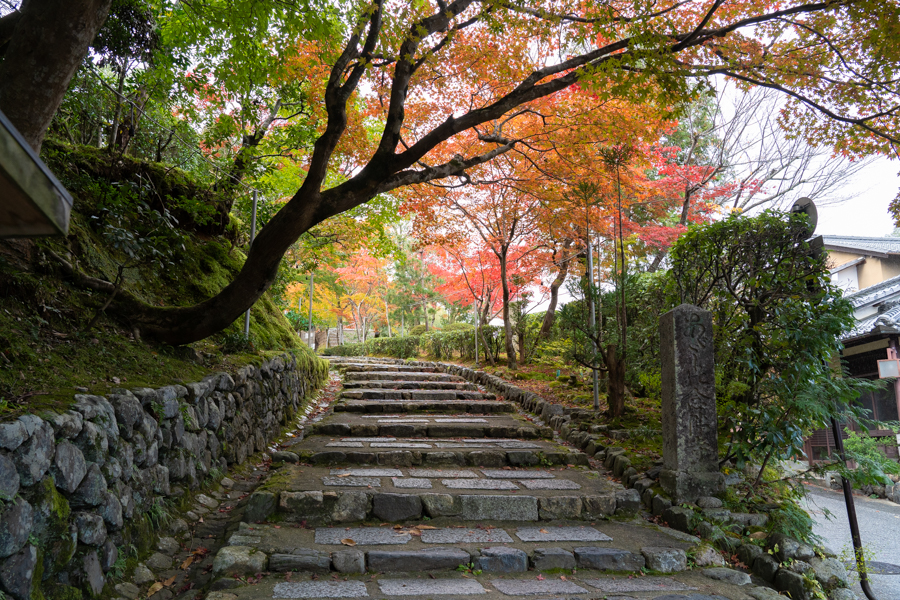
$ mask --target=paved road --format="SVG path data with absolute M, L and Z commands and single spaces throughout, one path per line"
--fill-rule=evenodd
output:
M 855 495 L 858 520 L 863 544 L 873 556 L 870 560 L 896 565 L 898 574 L 888 575 L 870 575 L 871 586 L 878 600 L 900 600 L 900 505 L 886 500 L 875 500 Z M 815 521 L 814 531 L 825 539 L 826 545 L 839 554 L 852 559 L 852 545 L 846 509 L 842 493 L 817 487 L 808 487 L 807 509 Z M 861 599 L 865 598 L 858 583 L 853 587 Z M 826 510 L 831 512 L 830 521 L 825 514 Z

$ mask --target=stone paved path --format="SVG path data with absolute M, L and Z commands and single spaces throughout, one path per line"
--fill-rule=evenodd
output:
M 272 455 L 281 465 L 238 506 L 224 545 L 214 554 L 210 600 L 337 598 L 488 598 L 548 600 L 552 598 L 688 600 L 778 598 L 740 574 L 714 579 L 687 567 L 687 556 L 700 540 L 642 520 L 638 494 L 609 479 L 606 470 L 583 454 L 554 441 L 552 429 L 464 380 L 433 368 L 362 359 L 332 359 L 332 366 L 343 375 L 342 397 L 321 417 L 305 424 L 285 449 Z

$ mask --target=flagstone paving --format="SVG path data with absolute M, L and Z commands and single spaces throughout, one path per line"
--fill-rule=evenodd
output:
M 293 434 L 289 455 L 244 502 L 242 519 L 214 560 L 211 600 L 239 600 L 327 598 L 388 598 L 584 599 L 749 600 L 749 588 L 711 579 L 689 569 L 666 576 L 644 573 L 656 554 L 685 556 L 700 540 L 650 524 L 638 516 L 640 496 L 612 479 L 602 466 L 554 438 L 552 430 L 535 417 L 521 412 L 518 407 L 438 368 L 372 359 L 331 359 L 345 381 L 342 395 L 323 415 Z M 269 570 L 256 575 L 262 560 Z

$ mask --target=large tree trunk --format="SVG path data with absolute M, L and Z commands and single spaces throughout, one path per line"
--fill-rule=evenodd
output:
M 527 336 L 527 330 L 524 323 L 517 323 L 517 333 L 518 343 L 519 359 L 521 364 L 528 364 L 528 353 L 526 352 Z
M 625 404 L 625 362 L 623 358 L 619 356 L 617 347 L 614 343 L 607 346 L 606 363 L 608 370 L 608 398 L 609 414 L 611 418 L 616 418 L 620 417 L 624 414 Z
M 74 74 L 86 55 L 88 47 L 107 18 L 112 0 L 28 0 L 24 4 L 0 66 L 0 108 L 35 151 L 39 151 L 47 129 L 60 104 Z
M 550 292 L 549 305 L 543 319 L 541 329 L 539 333 L 539 338 L 545 340 L 549 339 L 552 328 L 555 318 L 555 313 L 558 302 L 558 293 L 560 288 L 565 281 L 567 276 L 570 254 L 568 250 L 573 240 L 567 239 L 563 243 L 561 255 L 558 263 L 558 271 L 555 279 L 551 282 L 549 290 Z
M 507 365 L 510 370 L 516 370 L 518 366 L 516 358 L 516 354 L 513 337 L 513 333 L 510 318 L 510 292 L 507 279 L 507 255 L 506 248 L 503 248 L 498 255 L 500 264 L 502 291 L 503 314 L 505 346 L 507 357 Z

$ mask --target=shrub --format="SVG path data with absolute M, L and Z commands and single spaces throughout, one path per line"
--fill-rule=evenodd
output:
M 234 354 L 244 352 L 255 352 L 256 345 L 252 336 L 245 335 L 242 333 L 229 333 L 224 335 L 222 340 L 221 349 L 224 354 Z

